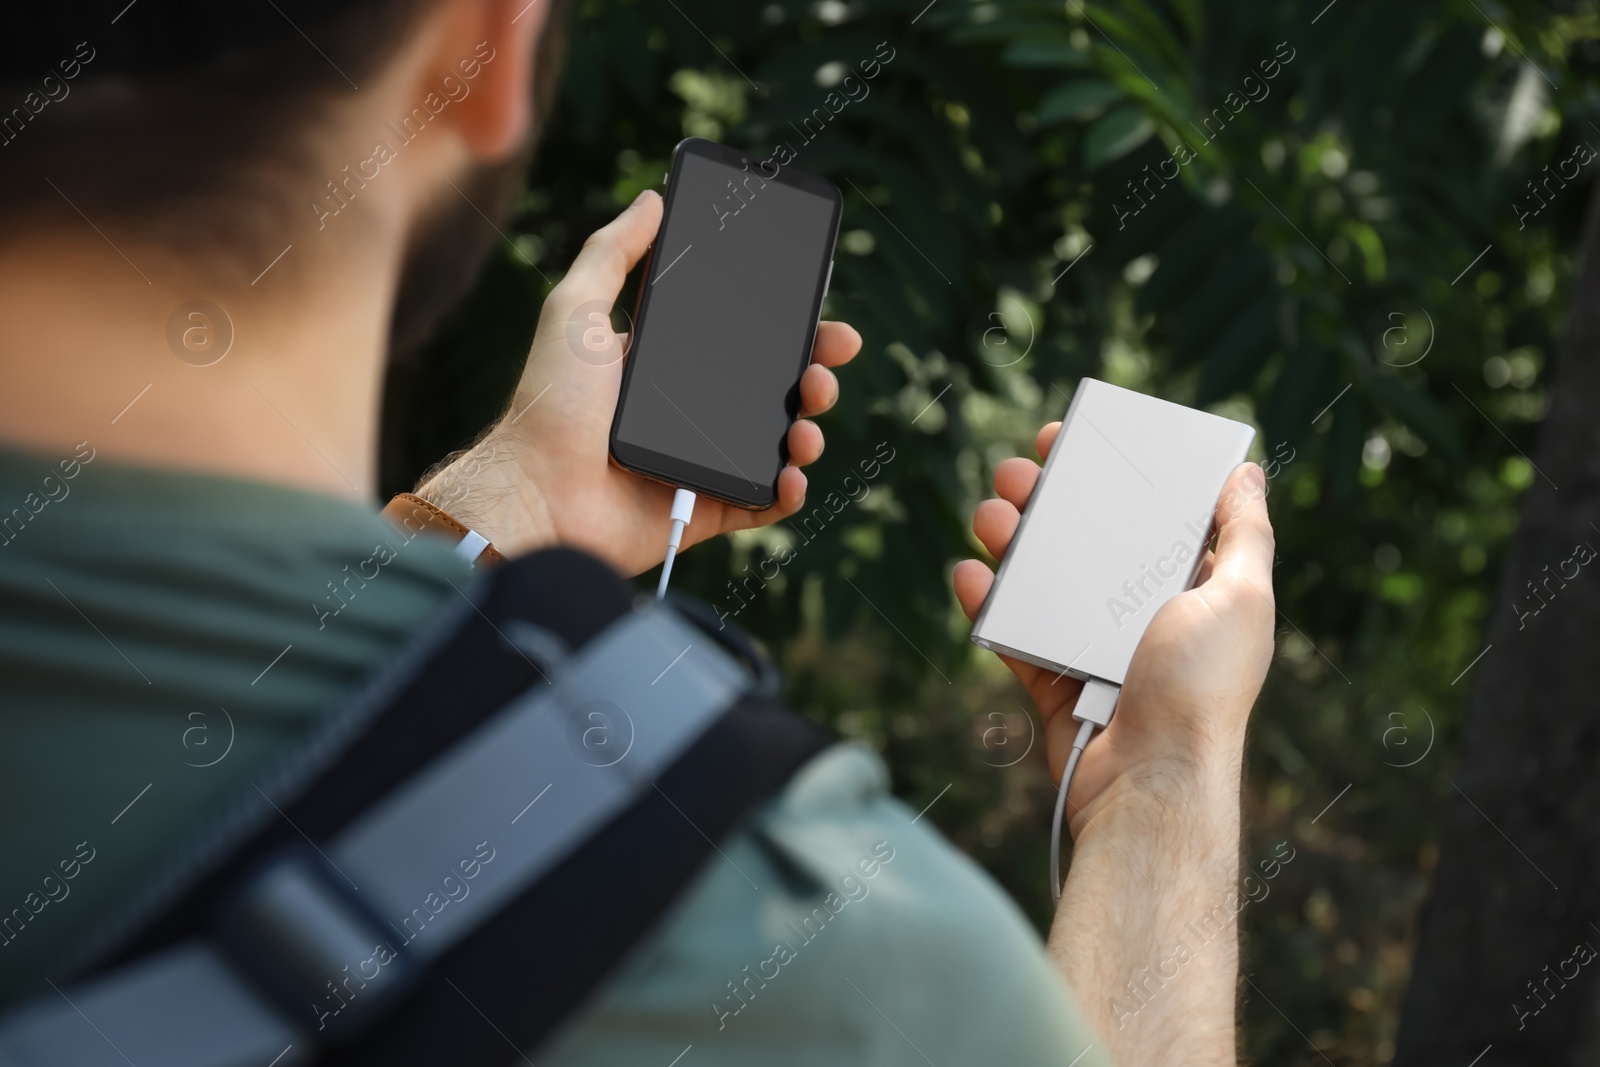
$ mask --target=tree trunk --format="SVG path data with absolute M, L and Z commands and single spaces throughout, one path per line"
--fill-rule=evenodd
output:
M 1590 202 L 1580 275 L 1572 295 L 1567 333 L 1551 376 L 1550 405 L 1534 460 L 1540 472 L 1528 491 L 1486 641 L 1491 647 L 1472 670 L 1471 714 L 1445 827 L 1432 898 L 1426 909 L 1394 1061 L 1402 1067 L 1466 1067 L 1493 1045 L 1479 1065 L 1595 1063 L 1600 984 L 1600 732 L 1600 561 L 1584 545 L 1600 550 L 1600 262 L 1598 199 Z

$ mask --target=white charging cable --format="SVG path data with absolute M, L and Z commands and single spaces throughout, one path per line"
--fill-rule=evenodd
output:
M 671 528 L 665 557 L 656 595 L 658 600 L 663 597 L 667 589 L 675 557 L 680 546 L 683 532 L 685 528 L 691 520 L 696 499 L 696 494 L 682 487 L 675 489 L 670 515 Z
M 1062 884 L 1060 869 L 1060 851 L 1063 820 L 1070 784 L 1083 751 L 1096 729 L 1106 727 L 1114 714 L 1121 686 L 1093 678 L 1086 680 L 1071 716 L 1081 724 L 1062 775 L 1053 815 L 1050 856 L 1050 872 L 1053 901 L 1059 903 Z

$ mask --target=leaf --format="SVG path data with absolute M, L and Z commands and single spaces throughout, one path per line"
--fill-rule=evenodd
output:
M 1353 391 L 1333 407 L 1331 416 L 1333 421 L 1327 435 L 1327 449 L 1326 468 L 1328 475 L 1329 496 L 1334 503 L 1348 501 L 1357 488 L 1364 444 L 1366 437 L 1367 414 L 1359 391 Z
M 1058 86 L 1042 99 L 1037 111 L 1037 119 L 1041 125 L 1061 121 L 1086 121 L 1100 115 L 1110 103 L 1125 98 L 1122 90 L 1111 83 L 1095 80 L 1077 80 Z
M 1363 375 L 1365 384 L 1374 397 L 1398 419 L 1416 432 L 1455 465 L 1465 466 L 1467 461 L 1466 450 L 1459 431 L 1444 408 L 1425 392 L 1407 387 L 1394 373 L 1368 372 Z
M 1231 201 L 1218 209 L 1203 205 L 1179 226 L 1175 226 L 1159 247 L 1157 268 L 1154 274 L 1138 291 L 1137 306 L 1142 310 L 1160 312 L 1180 304 L 1193 287 L 1201 283 L 1222 252 L 1233 242 L 1246 236 L 1245 232 L 1255 221 L 1254 216 Z
M 1095 121 L 1087 133 L 1084 143 L 1084 157 L 1086 168 L 1092 170 L 1124 155 L 1136 148 L 1154 133 L 1154 125 L 1141 109 L 1131 105 L 1125 105 L 1117 108 Z
M 1286 351 L 1265 403 L 1260 409 L 1263 431 L 1269 442 L 1298 442 L 1311 424 L 1312 417 L 1321 413 L 1329 402 L 1335 400 L 1343 386 L 1334 376 L 1334 356 L 1326 347 L 1302 345 Z
M 1165 20 L 1154 12 L 1150 6 L 1133 0 L 1122 0 L 1116 13 L 1099 7 L 1094 8 L 1093 20 L 1098 29 L 1112 38 L 1120 39 L 1124 47 L 1139 49 L 1158 57 L 1174 69 L 1181 70 L 1190 63 L 1185 49 L 1173 35 Z
M 1009 66 L 1032 68 L 1088 68 L 1090 64 L 1089 54 L 1074 47 L 1069 40 L 1061 38 L 1026 38 L 1015 41 L 1007 47 L 1001 59 Z
M 1172 0 L 1171 6 L 1173 10 L 1183 23 L 1185 29 L 1192 37 L 1199 38 L 1202 30 L 1203 18 L 1199 0 Z
M 1277 317 L 1278 300 L 1275 288 L 1267 287 L 1233 319 L 1204 356 L 1195 401 L 1196 406 L 1203 407 L 1225 398 L 1245 387 L 1260 370 L 1276 348 L 1279 337 Z
M 1236 243 L 1216 249 L 1209 269 L 1190 290 L 1174 321 L 1170 354 L 1173 366 L 1181 368 L 1197 362 L 1210 352 L 1217 339 L 1225 335 L 1235 319 L 1260 293 L 1276 291 L 1268 261 L 1253 244 Z
M 1382 239 L 1376 230 L 1369 224 L 1355 220 L 1347 220 L 1341 229 L 1356 244 L 1363 254 L 1366 280 L 1371 283 L 1381 282 L 1387 274 L 1387 259 Z

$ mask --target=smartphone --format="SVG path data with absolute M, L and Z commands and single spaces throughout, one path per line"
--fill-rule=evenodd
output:
M 799 380 L 809 362 L 828 282 L 842 208 L 842 193 L 826 179 L 704 139 L 691 137 L 678 144 L 668 177 L 663 220 L 645 266 L 610 439 L 610 457 L 624 469 L 755 511 L 776 501 L 778 475 L 788 461 L 787 435 L 799 411 Z
M 1245 459 L 1256 432 L 1249 425 L 1088 378 L 1081 380 L 970 637 L 975 644 L 1063 674 L 1122 684 L 1133 653 L 1155 613 L 1165 602 L 1192 585 L 1211 538 L 1221 490 L 1232 470 Z

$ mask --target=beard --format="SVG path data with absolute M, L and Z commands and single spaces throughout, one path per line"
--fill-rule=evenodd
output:
M 470 292 L 508 216 L 533 152 L 531 141 L 511 157 L 499 163 L 477 167 L 452 190 L 442 196 L 437 206 L 417 223 L 408 240 L 390 323 L 389 366 L 413 367 L 419 352 L 443 319 Z
M 501 411 L 483 406 L 485 397 L 457 388 L 457 375 L 441 373 L 448 361 L 432 342 L 441 325 L 472 291 L 504 229 L 532 154 L 531 143 L 511 159 L 478 167 L 455 181 L 461 192 L 447 188 L 431 210 L 414 222 L 403 256 L 390 321 L 379 435 L 379 490 L 381 500 L 414 488 L 420 477 L 448 454 L 469 444 Z

